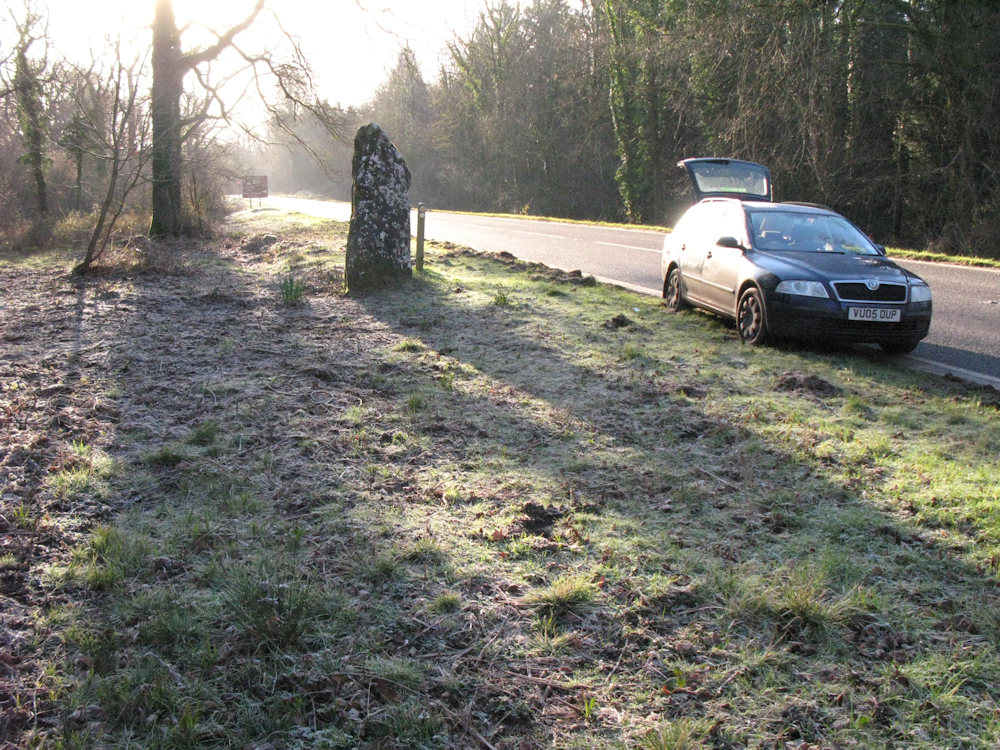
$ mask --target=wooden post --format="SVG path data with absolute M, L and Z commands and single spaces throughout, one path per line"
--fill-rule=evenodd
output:
M 416 268 L 417 272 L 423 272 L 424 254 L 424 234 L 426 209 L 423 203 L 418 203 L 417 237 L 416 246 Z

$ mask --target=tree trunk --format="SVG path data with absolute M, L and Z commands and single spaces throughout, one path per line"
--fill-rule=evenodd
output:
M 34 40 L 22 33 L 22 39 L 16 50 L 14 88 L 21 117 L 21 123 L 25 152 L 23 160 L 28 167 L 35 185 L 36 208 L 39 222 L 44 223 L 48 215 L 48 205 L 47 186 L 45 176 L 45 122 L 40 87 L 36 73 L 27 57 L 27 49 Z
M 152 220 L 149 232 L 150 236 L 180 236 L 184 227 L 181 199 L 181 126 L 180 103 L 182 92 L 182 81 L 185 71 L 181 52 L 179 34 L 170 0 L 156 0 L 153 28 L 153 46 L 152 123 L 153 137 L 151 166 L 152 170 Z
M 82 211 L 83 199 L 83 153 L 80 152 L 75 155 L 75 169 L 76 175 L 74 189 L 74 210 L 78 212 Z

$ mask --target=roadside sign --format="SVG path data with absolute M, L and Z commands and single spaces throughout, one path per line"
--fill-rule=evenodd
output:
M 248 199 L 260 199 L 268 197 L 268 179 L 265 174 L 264 176 L 245 176 L 241 178 L 242 188 L 242 197 Z

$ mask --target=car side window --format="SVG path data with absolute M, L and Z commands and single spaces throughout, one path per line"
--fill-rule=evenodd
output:
M 672 232 L 678 242 L 682 244 L 690 244 L 696 240 L 700 219 L 704 205 L 698 204 L 687 210 Z
M 692 229 L 690 242 L 706 249 L 710 248 L 715 246 L 720 236 L 719 232 L 725 205 L 717 202 L 701 203 L 696 207 L 697 211 Z
M 721 237 L 733 237 L 741 243 L 745 243 L 746 235 L 744 212 L 742 206 L 729 203 L 714 203 L 702 204 L 702 208 L 707 209 L 701 215 L 698 224 L 699 244 L 711 248 L 716 246 Z
M 717 234 L 716 241 L 722 237 L 733 237 L 742 245 L 746 245 L 747 234 L 745 213 L 742 205 L 738 206 L 729 205 L 726 209 L 716 230 Z
M 731 236 L 744 243 L 747 235 L 743 207 L 721 202 L 713 201 L 695 205 L 687 211 L 672 231 L 676 243 L 685 245 L 689 248 L 698 247 L 707 250 L 716 246 L 719 239 L 724 236 Z

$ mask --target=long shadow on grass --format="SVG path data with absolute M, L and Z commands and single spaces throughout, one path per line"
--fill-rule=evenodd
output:
M 868 747 L 910 744 L 917 728 L 934 744 L 959 727 L 970 737 L 989 738 L 989 692 L 996 679 L 994 582 L 922 528 L 866 497 L 884 484 L 878 449 L 848 455 L 853 469 L 842 475 L 809 423 L 808 412 L 839 413 L 849 395 L 776 391 L 771 361 L 735 347 L 696 316 L 668 316 L 655 303 L 619 291 L 566 283 L 546 273 L 459 254 L 443 256 L 441 270 L 400 290 L 355 299 L 314 291 L 305 305 L 282 306 L 274 281 L 262 290 L 234 265 L 211 260 L 140 279 L 109 361 L 121 390 L 118 459 L 132 468 L 117 503 L 135 509 L 92 551 L 106 575 L 92 583 L 115 594 L 103 615 L 72 642 L 94 666 L 81 706 L 100 705 L 116 736 L 169 745 L 298 741 L 313 746 L 441 747 L 535 740 L 550 746 L 628 743 L 651 727 L 686 718 L 705 720 L 715 747 L 850 740 Z M 809 357 L 795 352 L 776 355 L 790 369 L 813 367 Z M 773 407 L 794 427 L 784 434 L 766 430 Z M 858 428 L 838 423 L 825 432 Z
M 558 668 L 577 676 L 621 677 L 666 719 L 693 712 L 734 728 L 751 715 L 760 729 L 716 731 L 744 742 L 852 740 L 887 747 L 927 735 L 932 742 L 948 735 L 919 706 L 936 701 L 941 716 L 988 743 L 996 729 L 978 717 L 998 673 L 996 655 L 997 594 L 993 572 L 970 564 L 973 551 L 906 517 L 906 500 L 893 496 L 884 460 L 906 436 L 887 425 L 885 442 L 853 450 L 851 432 L 864 428 L 864 393 L 807 374 L 831 366 L 838 384 L 887 375 L 878 365 L 848 356 L 797 352 L 755 354 L 727 341 L 718 347 L 713 328 L 694 316 L 670 316 L 647 301 L 616 291 L 559 283 L 541 270 L 450 256 L 442 273 L 407 289 L 361 299 L 367 311 L 428 351 L 410 345 L 414 389 L 427 388 L 449 373 L 464 383 L 431 418 L 412 422 L 435 442 L 428 458 L 448 481 L 468 483 L 499 521 L 486 526 L 481 546 L 495 555 L 497 575 L 541 588 L 562 574 L 600 583 L 600 613 L 575 626 L 601 645 L 561 655 Z M 563 528 L 566 546 L 547 549 L 544 571 L 508 537 L 525 497 L 576 513 L 580 529 Z M 461 468 L 457 454 L 481 443 L 515 458 L 521 483 L 501 464 L 492 493 L 483 490 L 490 467 Z M 954 395 L 902 372 L 874 400 L 900 395 L 925 408 Z M 526 674 L 509 663 L 491 663 L 495 680 Z M 526 673 L 558 669 L 534 651 Z M 965 456 L 996 474 L 982 450 Z M 993 430 L 988 410 L 965 415 Z M 445 430 L 465 437 L 440 441 L 434 436 Z M 473 278 L 482 271 L 490 281 L 479 285 Z M 776 362 L 794 372 L 772 373 Z M 497 284 L 497 268 L 509 278 Z

